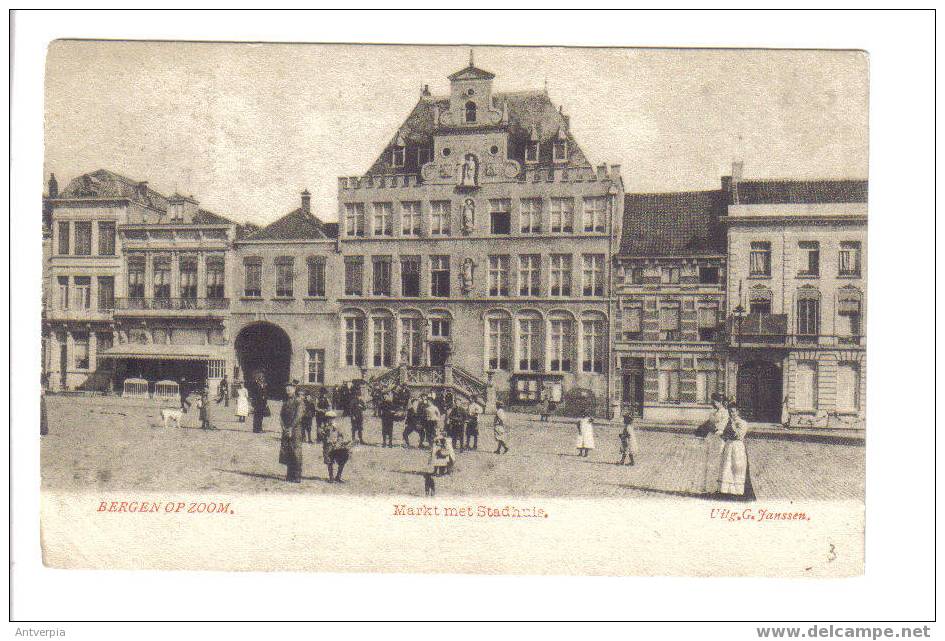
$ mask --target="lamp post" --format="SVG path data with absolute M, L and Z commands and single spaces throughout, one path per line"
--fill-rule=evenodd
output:
M 742 323 L 746 315 L 746 309 L 740 304 L 732 311 L 736 321 L 737 348 L 741 347 Z

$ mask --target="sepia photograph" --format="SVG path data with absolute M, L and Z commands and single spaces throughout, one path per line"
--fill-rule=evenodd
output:
M 16 175 L 11 220 L 32 235 L 11 237 L 13 290 L 35 281 L 34 303 L 18 302 L 10 319 L 30 332 L 11 341 L 12 398 L 37 410 L 11 418 L 11 481 L 33 493 L 31 531 L 18 535 L 42 573 L 76 592 L 94 575 L 151 573 L 166 592 L 187 591 L 185 576 L 244 585 L 332 585 L 345 595 L 364 583 L 419 595 L 442 580 L 444 596 L 490 579 L 631 581 L 663 602 L 654 617 L 775 618 L 778 601 L 746 587 L 744 613 L 685 602 L 765 581 L 789 603 L 818 602 L 798 615 L 829 621 L 829 593 L 853 594 L 890 565 L 913 568 L 926 528 L 890 517 L 914 514 L 934 486 L 934 424 L 926 424 L 934 378 L 919 361 L 931 352 L 932 293 L 912 305 L 918 282 L 897 277 L 897 270 L 933 277 L 924 209 L 907 204 L 924 183 L 879 179 L 891 162 L 900 171 L 927 171 L 925 156 L 877 152 L 889 137 L 887 52 L 854 37 L 820 41 L 805 35 L 703 42 L 683 30 L 657 47 L 645 38 L 508 37 L 494 12 L 147 12 L 158 22 L 121 30 L 123 12 L 36 13 L 24 21 L 102 18 L 100 34 L 57 26 L 26 74 L 36 86 L 36 128 L 12 133 L 32 142 L 31 172 Z M 397 38 L 324 36 L 333 21 L 385 17 L 388 30 L 417 18 L 460 18 L 455 36 L 433 38 L 418 24 Z M 486 612 L 416 612 L 418 619 L 528 618 L 541 611 L 512 600 Z M 784 19 L 788 26 L 817 13 L 679 12 L 681 22 Z M 538 21 L 669 17 L 669 13 L 523 12 L 505 16 Z M 588 592 L 593 605 L 542 617 L 611 618 Z M 228 15 L 236 21 L 214 40 L 200 37 L 201 24 Z M 246 32 L 251 17 L 299 22 Z M 184 14 L 195 20 L 163 35 L 156 26 Z M 931 140 L 908 134 L 904 110 L 899 138 L 921 145 Z M 904 557 L 868 551 L 893 541 Z M 15 459 L 33 459 L 36 473 L 21 473 Z M 904 200 L 891 206 L 884 190 L 893 184 Z M 267 619 L 279 608 L 232 614 Z M 519 587 L 513 592 L 531 601 L 542 593 Z

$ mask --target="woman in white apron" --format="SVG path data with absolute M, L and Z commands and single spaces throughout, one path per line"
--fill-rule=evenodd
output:
M 728 408 L 730 419 L 727 426 L 722 435 L 724 445 L 721 457 L 721 469 L 719 482 L 721 495 L 726 498 L 749 500 L 755 499 L 751 486 L 745 440 L 748 429 L 746 421 L 740 416 L 737 406 L 731 401 Z
M 590 416 L 586 416 L 578 421 L 578 434 L 576 446 L 578 450 L 578 455 L 582 457 L 587 457 L 590 450 L 595 449 L 594 431 L 593 420 Z
M 250 408 L 248 392 L 245 386 L 241 385 L 238 389 L 237 393 L 236 414 L 240 423 L 244 423 L 250 411 Z
M 714 494 L 719 492 L 720 488 L 721 464 L 724 443 L 722 439 L 722 435 L 729 421 L 729 415 L 726 405 L 726 399 L 722 394 L 714 393 L 711 398 L 713 409 L 712 414 L 700 429 L 699 433 L 703 435 L 704 441 L 703 492 L 707 494 Z

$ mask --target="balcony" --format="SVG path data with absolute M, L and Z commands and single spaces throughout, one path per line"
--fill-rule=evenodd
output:
M 755 314 L 746 316 L 741 319 L 730 317 L 728 321 L 728 330 L 732 346 L 785 346 L 788 338 L 788 318 L 786 314 Z
M 229 299 L 225 298 L 116 298 L 115 303 L 115 315 L 130 315 L 153 316 L 165 315 L 169 313 L 176 316 L 190 316 L 194 315 L 209 316 L 224 315 L 229 308 Z

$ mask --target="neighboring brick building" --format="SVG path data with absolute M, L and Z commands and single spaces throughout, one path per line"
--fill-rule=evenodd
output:
M 622 220 L 616 205 L 624 199 L 619 166 L 591 166 L 572 135 L 568 117 L 555 107 L 545 91 L 502 93 L 492 92 L 493 75 L 471 65 L 450 76 L 450 96 L 434 97 L 427 90 L 365 176 L 339 178 L 338 212 L 344 281 L 337 331 L 339 349 L 328 355 L 334 376 L 343 379 L 357 376 L 363 366 L 371 377 L 399 364 L 440 366 L 447 362 L 481 379 L 494 375 L 498 397 L 525 404 L 536 402 L 544 385 L 558 393 L 574 387 L 591 389 L 604 404 L 611 394 L 609 263 Z
M 728 298 L 730 302 L 730 366 L 728 390 L 737 397 L 747 416 L 755 420 L 785 422 L 797 426 L 839 427 L 862 426 L 866 385 L 866 305 L 867 181 L 855 180 L 792 181 L 788 180 L 737 180 L 729 184 L 728 228 Z
M 233 262 L 236 275 L 233 302 L 231 306 L 233 343 L 238 370 L 234 372 L 234 378 L 249 378 L 259 369 L 264 372 L 274 394 L 281 394 L 285 382 L 294 378 L 308 384 L 332 384 L 341 381 L 334 366 L 339 359 L 338 300 L 342 293 L 342 262 L 337 250 L 337 224 L 324 222 L 312 213 L 310 195 L 303 191 L 301 206 L 272 223 L 234 243 Z
M 623 231 L 619 252 L 616 257 L 615 293 L 618 303 L 614 348 L 620 376 L 620 397 L 623 405 L 646 419 L 655 421 L 696 420 L 705 416 L 712 393 L 724 390 L 725 363 L 723 321 L 726 313 L 725 296 L 725 231 L 719 220 L 725 213 L 727 193 L 716 191 L 626 195 Z
M 144 377 L 152 383 L 166 379 L 188 381 L 196 385 L 223 376 L 231 350 L 227 342 L 228 295 L 227 254 L 236 233 L 235 223 L 199 208 L 194 198 L 176 195 L 169 198 L 140 183 L 103 169 L 74 178 L 60 194 L 51 183 L 47 200 L 53 232 L 53 246 L 47 267 L 52 299 L 46 309 L 48 343 L 46 364 L 52 389 L 118 389 L 126 377 Z

